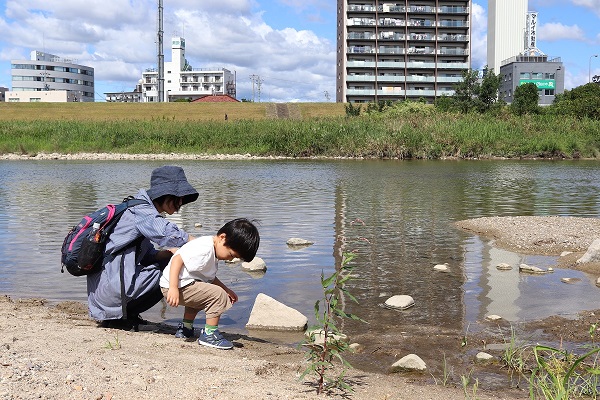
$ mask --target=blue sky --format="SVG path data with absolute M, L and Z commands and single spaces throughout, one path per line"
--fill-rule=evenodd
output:
M 236 73 L 238 97 L 252 99 L 252 82 L 249 75 L 258 75 L 261 79 L 261 101 L 335 101 L 336 23 L 336 0 L 163 0 L 164 14 L 165 60 L 170 61 L 170 37 L 180 35 L 186 38 L 186 58 L 194 68 L 226 68 Z M 0 86 L 11 88 L 10 60 L 28 59 L 32 50 L 44 51 L 94 67 L 96 76 L 96 101 L 102 101 L 105 92 L 132 90 L 144 69 L 156 66 L 156 28 L 157 0 L 0 0 Z M 569 89 L 587 83 L 589 75 L 600 75 L 600 54 L 600 0 L 529 0 L 529 10 L 538 12 L 538 48 L 550 57 L 560 57 L 565 65 L 565 87 Z M 486 62 L 487 0 L 474 0 L 473 4 L 472 55 L 472 68 L 481 69 Z

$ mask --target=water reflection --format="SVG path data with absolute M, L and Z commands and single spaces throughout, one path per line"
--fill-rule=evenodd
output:
M 540 277 L 524 276 L 516 271 L 496 271 L 495 266 L 501 261 L 517 266 L 522 262 L 545 267 L 553 265 L 555 258 L 526 256 L 504 251 L 453 227 L 454 221 L 485 216 L 532 215 L 599 216 L 600 182 L 595 178 L 600 170 L 597 162 L 491 161 L 177 161 L 200 194 L 199 200 L 184 207 L 174 219 L 194 235 L 214 234 L 228 219 L 242 216 L 258 220 L 262 243 L 258 255 L 268 264 L 267 274 L 258 278 L 242 271 L 238 265 L 220 265 L 220 278 L 240 295 L 240 301 L 223 319 L 229 331 L 243 331 L 256 295 L 262 292 L 304 313 L 313 322 L 313 304 L 321 297 L 320 272 L 331 273 L 345 251 L 356 251 L 356 277 L 349 288 L 361 305 L 348 304 L 349 310 L 371 322 L 370 329 L 398 324 L 398 314 L 378 307 L 389 295 L 408 294 L 415 298 L 416 306 L 401 317 L 407 322 L 460 328 L 493 312 L 513 321 L 596 308 L 597 290 L 590 278 L 576 271 L 560 271 Z M 149 187 L 150 171 L 165 162 L 141 161 L 0 161 L 0 255 L 3 261 L 0 271 L 0 293 L 18 297 L 39 296 L 53 301 L 70 300 L 85 301 L 85 280 L 60 273 L 59 248 L 70 225 L 75 224 L 85 212 Z M 145 318 L 179 320 L 183 310 L 157 307 Z M 290 248 L 285 242 L 292 236 L 314 241 L 314 245 L 300 249 Z M 582 278 L 576 285 L 560 283 L 561 276 Z M 432 268 L 437 263 L 448 263 L 450 272 L 440 273 Z

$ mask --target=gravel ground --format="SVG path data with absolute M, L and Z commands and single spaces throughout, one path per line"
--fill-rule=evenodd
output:
M 549 255 L 560 255 L 563 251 L 580 252 L 585 252 L 589 246 L 595 239 L 600 238 L 600 218 L 587 218 L 546 216 L 542 217 L 532 216 L 515 216 L 513 217 L 487 217 L 467 220 L 456 222 L 457 226 L 473 233 L 494 239 L 496 245 L 516 252 L 523 253 Z
M 325 398 L 316 394 L 313 377 L 298 378 L 307 365 L 302 351 L 244 335 L 224 335 L 235 343 L 235 348 L 229 351 L 206 348 L 195 343 L 174 338 L 173 332 L 157 326 L 151 331 L 128 332 L 99 328 L 96 323 L 88 319 L 85 304 L 64 303 L 51 307 L 38 300 L 13 301 L 7 297 L 0 297 L 0 399 L 165 399 L 170 398 L 193 399 L 304 399 Z M 454 400 L 465 399 L 461 388 L 413 383 L 410 377 L 394 374 L 374 374 L 352 369 L 347 378 L 354 388 L 353 399 L 439 399 Z M 527 398 L 524 392 L 486 393 L 480 390 L 477 399 L 508 399 Z M 339 393 L 327 398 L 348 398 Z

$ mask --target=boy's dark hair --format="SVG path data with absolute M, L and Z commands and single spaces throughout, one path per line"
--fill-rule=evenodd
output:
M 228 222 L 218 230 L 217 235 L 223 233 L 226 235 L 225 240 L 225 245 L 237 253 L 244 261 L 249 262 L 253 260 L 255 256 L 259 246 L 260 239 L 258 231 L 256 227 L 252 222 L 245 218 L 239 218 Z

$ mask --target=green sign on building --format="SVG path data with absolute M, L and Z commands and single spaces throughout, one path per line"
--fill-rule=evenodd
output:
M 518 85 L 522 85 L 528 83 L 532 83 L 536 85 L 538 89 L 538 90 L 545 89 L 556 89 L 555 80 L 551 79 L 540 79 L 536 80 L 530 79 L 521 79 Z

